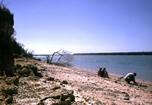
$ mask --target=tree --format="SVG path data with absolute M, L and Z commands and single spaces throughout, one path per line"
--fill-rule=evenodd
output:
M 52 55 L 51 59 L 49 61 L 49 57 L 51 56 L 47 56 L 47 63 L 52 63 L 53 61 L 54 56 L 57 54 L 61 56 L 63 55 L 60 53 L 61 50 L 54 52 Z
M 24 44 L 22 44 L 16 41 L 16 39 L 13 35 L 11 38 L 12 51 L 13 49 L 13 54 L 18 55 L 25 56 L 23 57 L 28 57 L 32 58 L 33 56 L 33 52 L 35 51 L 29 51 L 27 48 L 25 51 L 24 46 Z
M 62 53 L 57 62 L 62 64 L 67 65 L 69 66 L 70 64 L 71 61 L 72 63 L 73 57 L 73 56 L 70 52 L 63 50 Z
M 13 71 L 14 61 L 12 47 L 12 43 L 11 38 L 14 32 L 14 27 L 13 29 L 14 21 L 14 16 L 4 5 L 3 6 L 1 2 L 0 5 L 0 75 L 4 75 L 4 70 L 5 72 L 5 74 L 8 76 L 13 76 Z
M 73 60 L 73 55 L 69 52 L 64 50 L 61 50 L 54 52 L 51 57 L 51 59 L 49 54 L 46 58 L 47 63 L 54 63 L 58 64 L 67 65 L 69 66 L 71 61 Z M 53 59 L 56 55 L 56 59 L 57 59 L 55 63 L 53 60 Z

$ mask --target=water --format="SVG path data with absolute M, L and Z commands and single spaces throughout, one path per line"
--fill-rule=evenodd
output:
M 137 73 L 137 77 L 136 78 L 152 81 L 152 55 L 74 55 L 74 60 L 70 63 L 73 63 L 71 64 L 77 67 L 90 69 L 98 71 L 99 67 L 106 67 L 109 73 L 124 75 L 128 73 L 129 72 L 135 72 Z
M 98 71 L 99 67 L 106 67 L 109 73 L 117 74 L 121 75 L 125 75 L 129 72 L 135 72 L 137 73 L 137 77 L 136 78 L 142 79 L 150 81 L 152 81 L 152 55 L 74 55 L 73 60 L 71 63 L 73 65 L 77 67 L 89 69 L 93 70 Z M 53 59 L 53 61 L 57 61 L 57 57 L 59 56 L 55 56 Z M 40 58 L 45 61 L 46 57 L 38 57 Z

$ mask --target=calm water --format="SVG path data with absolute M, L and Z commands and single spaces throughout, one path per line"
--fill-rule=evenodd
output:
M 74 60 L 72 62 L 73 65 L 77 67 L 85 68 L 95 70 L 97 71 L 99 68 L 100 67 L 106 67 L 109 73 L 120 74 L 120 75 L 124 75 L 129 72 L 136 72 L 137 74 L 137 78 L 152 81 L 152 55 L 74 55 Z

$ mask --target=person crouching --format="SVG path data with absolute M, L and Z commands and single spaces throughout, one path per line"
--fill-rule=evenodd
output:
M 134 73 L 128 73 L 124 78 L 127 83 L 130 84 L 131 81 L 135 82 L 133 83 L 137 85 L 137 82 L 135 80 L 135 76 L 138 74 Z

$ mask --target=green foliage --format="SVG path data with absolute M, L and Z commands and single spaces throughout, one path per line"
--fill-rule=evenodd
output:
M 9 76 L 13 76 L 13 70 L 14 60 L 13 56 L 12 47 L 11 42 L 12 44 L 11 38 L 14 32 L 14 27 L 13 29 L 14 21 L 14 16 L 11 12 L 10 14 L 9 8 L 8 10 L 5 6 L 1 5 L 0 6 L 0 75 L 4 75 L 4 71 L 5 71 L 5 75 Z
M 33 53 L 28 50 L 29 49 L 25 50 L 24 47 L 24 45 L 20 43 L 17 42 L 15 38 L 12 37 L 12 49 L 14 54 L 20 55 L 26 57 L 28 57 L 32 58 L 33 57 Z
M 13 74 L 14 58 L 13 54 L 22 55 L 28 57 L 33 57 L 32 53 L 27 50 L 24 50 L 23 45 L 19 43 L 17 43 L 17 42 L 13 36 L 14 30 L 13 25 L 14 27 L 14 16 L 4 5 L 0 3 L 0 75 L 12 76 L 15 74 Z

